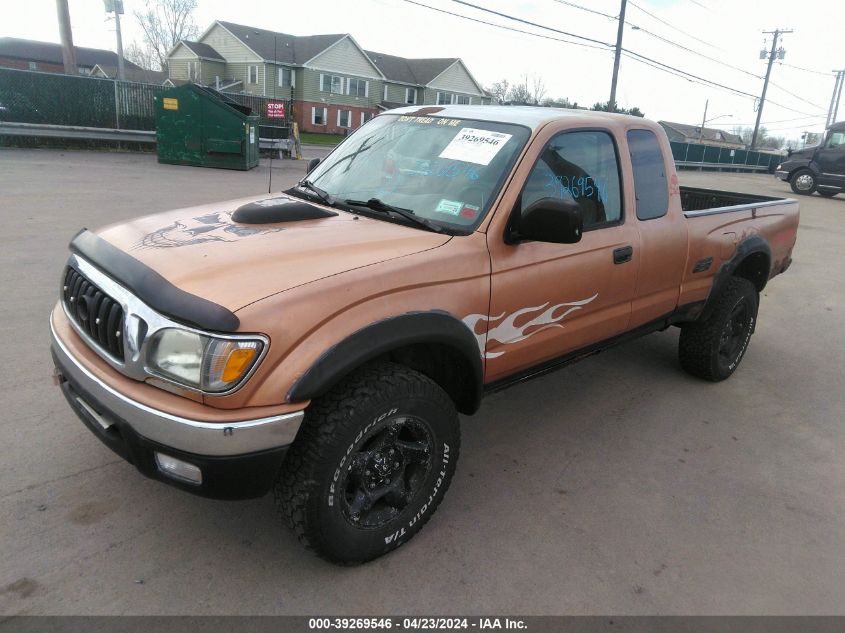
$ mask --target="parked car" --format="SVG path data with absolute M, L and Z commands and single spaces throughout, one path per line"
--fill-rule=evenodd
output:
M 814 191 L 825 197 L 831 197 L 845 190 L 845 121 L 830 125 L 821 144 L 792 152 L 787 159 L 777 167 L 775 174 L 779 179 L 789 182 L 794 193 L 810 196 Z
M 432 516 L 453 478 L 460 450 L 459 413 L 476 414 L 484 394 L 548 372 L 623 341 L 672 326 L 680 326 L 679 364 L 690 374 L 709 381 L 723 381 L 737 370 L 756 326 L 760 294 L 770 279 L 789 268 L 800 215 L 796 200 L 680 187 L 668 141 L 660 125 L 638 117 L 538 107 L 455 106 L 396 109 L 377 117 L 351 135 L 287 192 L 206 205 L 141 218 L 76 235 L 50 322 L 57 381 L 71 407 L 95 435 L 144 474 L 196 494 L 222 498 L 256 497 L 272 489 L 283 517 L 304 544 L 332 562 L 355 563 L 373 559 L 407 542 Z M 529 410 L 513 424 L 531 424 Z

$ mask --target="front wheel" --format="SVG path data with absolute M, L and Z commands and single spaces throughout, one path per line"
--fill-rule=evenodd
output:
M 713 310 L 705 320 L 691 323 L 683 326 L 679 341 L 679 359 L 684 370 L 693 375 L 714 382 L 726 379 L 736 370 L 745 353 L 756 322 L 759 298 L 756 287 L 749 281 L 743 278 L 732 277 L 719 297 Z
M 444 496 L 455 470 L 460 444 L 458 416 L 451 399 L 438 385 L 424 375 L 398 364 L 380 363 L 354 372 L 331 391 L 311 404 L 302 427 L 286 458 L 275 487 L 276 503 L 283 517 L 304 545 L 329 561 L 342 564 L 357 564 L 376 558 L 405 543 L 427 522 Z
M 817 184 L 816 178 L 812 171 L 805 168 L 803 168 L 796 171 L 791 177 L 789 181 L 792 189 L 794 193 L 802 195 L 810 195 L 816 190 Z

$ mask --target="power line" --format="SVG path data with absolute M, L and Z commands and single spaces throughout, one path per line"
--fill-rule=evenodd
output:
M 605 42 L 584 36 L 560 30 L 539 24 L 513 16 L 489 9 L 461 0 L 452 0 L 453 2 L 515 21 L 532 26 L 548 30 L 571 37 L 610 47 L 612 45 Z
M 830 72 L 824 72 L 805 68 L 785 63 L 786 62 L 776 62 L 781 66 L 783 66 L 799 70 L 810 73 L 826 76 L 832 76 L 836 73 Z
M 817 108 L 821 110 L 825 110 L 825 108 L 802 97 L 770 81 L 770 85 L 801 101 Z
M 762 79 L 762 76 L 719 59 L 715 58 L 655 33 L 645 28 L 628 21 L 627 20 L 626 25 L 630 26 L 633 30 L 637 30 L 666 43 L 688 52 L 737 71 L 757 79 Z M 618 20 L 618 17 L 603 13 L 566 0 L 553 0 L 556 2 L 588 12 L 597 14 L 613 20 Z
M 713 48 L 719 49 L 719 47 L 711 43 L 701 39 L 675 26 L 652 13 L 642 7 L 631 0 L 629 0 L 631 5 L 654 19 L 675 30 L 699 42 L 707 45 Z
M 602 16 L 610 19 L 617 20 L 619 17 L 605 13 L 565 0 L 553 0 L 557 3 L 573 7 L 584 11 Z
M 755 95 L 731 87 L 687 72 L 677 68 L 642 55 L 628 49 L 622 49 L 627 53 L 657 65 L 661 67 L 681 73 L 686 76 L 698 80 L 707 84 L 725 89 L 740 95 L 752 98 L 756 98 Z
M 640 31 L 666 43 L 727 67 L 738 71 L 758 79 L 763 77 L 747 70 L 707 55 L 666 38 L 634 24 L 630 22 L 628 22 L 632 29 Z
M 575 34 L 572 34 L 517 18 L 509 15 L 482 8 L 462 0 L 453 1 L 484 11 L 488 11 L 506 19 L 510 19 L 577 38 L 584 39 L 601 44 L 601 46 L 563 39 L 490 22 L 435 7 L 413 0 L 401 0 L 408 3 L 452 16 L 501 29 L 544 39 L 610 52 L 614 45 Z M 628 49 L 622 49 L 626 56 L 634 60 L 662 71 L 685 79 L 694 83 L 719 88 L 728 92 L 755 99 L 757 96 L 682 70 L 644 56 Z M 769 100 L 773 105 L 799 114 L 812 115 Z
M 475 5 L 464 0 L 451 0 L 454 2 L 496 15 L 502 17 L 537 27 L 566 35 L 570 37 L 576 37 L 600 44 L 610 47 L 611 45 L 594 39 L 563 31 L 557 29 L 532 22 L 510 15 Z M 627 53 L 662 67 L 669 69 L 710 85 L 716 86 L 748 97 L 755 98 L 755 95 L 745 92 L 693 74 L 646 57 L 628 49 L 622 49 Z
M 456 13 L 443 9 L 431 6 L 412 0 L 402 0 L 402 1 L 421 7 L 470 21 L 494 27 L 505 30 L 528 35 L 540 38 L 574 45 L 589 48 L 610 52 L 609 45 L 602 46 L 598 46 L 559 38 L 523 30 L 508 26 L 494 23 Z

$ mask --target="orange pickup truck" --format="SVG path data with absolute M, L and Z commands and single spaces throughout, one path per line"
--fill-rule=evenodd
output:
M 660 126 L 641 118 L 582 111 L 500 106 L 440 106 L 393 109 L 362 126 L 288 191 L 158 214 L 75 235 L 50 323 L 56 379 L 71 407 L 96 436 L 146 475 L 198 494 L 222 498 L 242 498 L 274 492 L 281 514 L 304 544 L 331 561 L 351 564 L 375 558 L 407 542 L 433 514 L 455 473 L 460 443 L 458 412 L 474 414 L 484 394 L 557 368 L 619 342 L 671 326 L 680 326 L 680 366 L 704 380 L 722 381 L 738 368 L 756 324 L 760 293 L 772 277 L 788 269 L 800 218 L 795 200 L 680 187 L 668 142 Z

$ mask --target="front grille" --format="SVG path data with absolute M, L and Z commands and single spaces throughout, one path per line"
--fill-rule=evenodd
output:
M 121 338 L 124 321 L 124 314 L 121 305 L 103 292 L 70 265 L 65 272 L 62 299 L 68 315 L 79 327 L 84 332 L 105 351 L 120 361 L 124 360 L 123 344 Z

